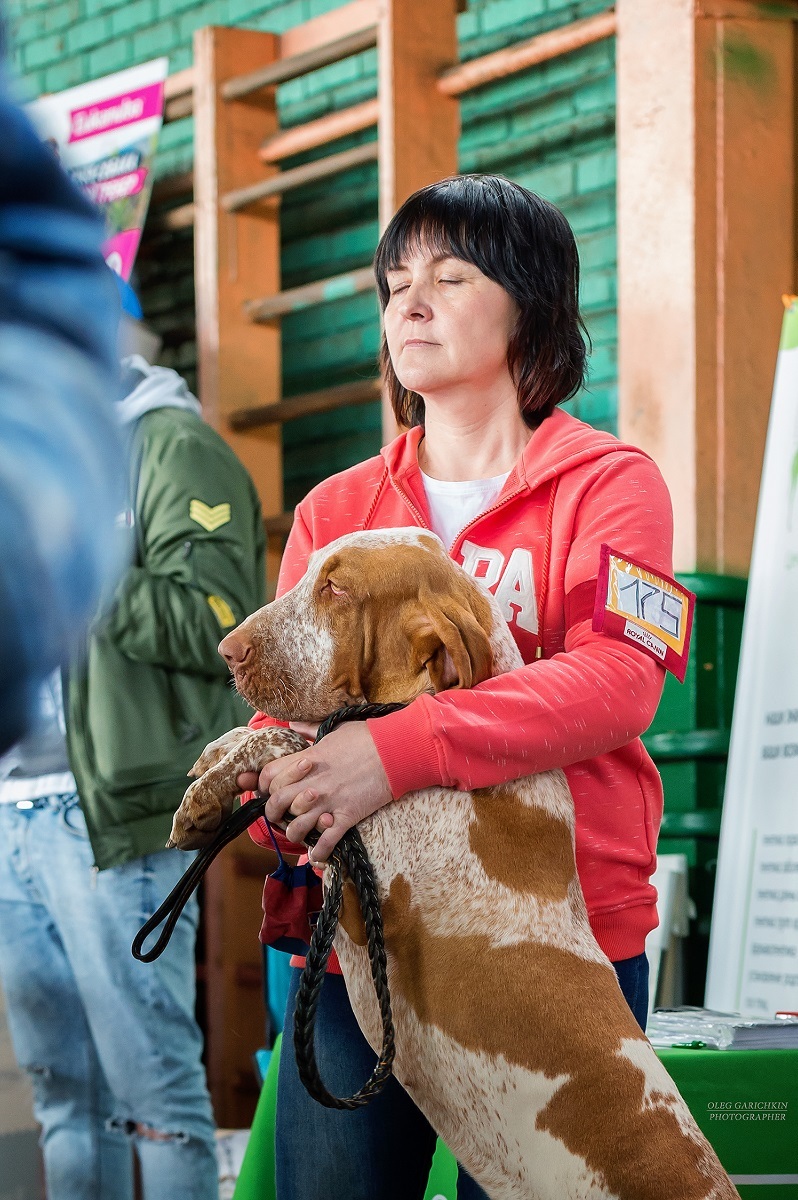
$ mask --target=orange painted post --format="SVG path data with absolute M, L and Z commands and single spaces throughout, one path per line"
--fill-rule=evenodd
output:
M 457 62 L 456 0 L 383 0 L 378 39 L 379 106 L 379 226 L 383 230 L 400 205 L 417 189 L 456 172 L 460 120 L 458 100 L 438 92 L 438 77 Z M 383 437 L 388 441 L 395 433 L 393 414 L 383 398 Z
M 745 3 L 736 0 L 619 0 L 617 53 L 618 117 L 619 424 L 621 437 L 645 448 L 662 467 L 674 500 L 676 569 L 747 575 L 781 316 L 781 294 L 795 287 L 794 21 L 798 6 Z
M 455 100 L 441 95 L 437 87 L 438 77 L 458 59 L 454 0 L 385 0 L 380 21 L 378 49 L 379 76 L 380 180 L 380 225 L 383 229 L 402 202 L 417 189 L 455 172 L 457 168 L 457 146 L 460 129 L 459 106 Z
M 224 81 L 266 65 L 275 59 L 279 42 L 274 34 L 210 27 L 196 32 L 194 49 L 195 179 L 194 199 L 197 326 L 200 394 L 206 419 L 224 436 L 251 472 L 267 515 L 282 512 L 281 430 L 276 425 L 235 433 L 228 422 L 231 413 L 275 402 L 281 398 L 280 325 L 257 326 L 244 313 L 245 301 L 280 290 L 278 209 L 273 201 L 235 214 L 220 209 L 219 196 L 271 174 L 256 158 L 260 143 L 278 129 L 273 89 L 230 103 L 220 97 Z M 256 916 L 265 872 L 262 851 L 242 838 L 214 863 L 204 883 L 205 984 L 208 1079 L 219 1124 L 237 1128 L 249 1126 L 258 1094 L 251 1057 L 264 1040 L 264 1012 Z
M 262 142 L 278 130 L 274 88 L 240 100 L 224 101 L 220 93 L 223 83 L 275 61 L 280 44 L 276 35 L 232 28 L 205 27 L 195 34 L 195 239 L 197 326 L 200 393 L 205 416 L 228 440 L 254 477 L 266 516 L 282 511 L 282 473 L 280 429 L 267 427 L 244 435 L 232 432 L 226 419 L 231 412 L 275 402 L 281 398 L 281 354 L 279 325 L 257 326 L 246 319 L 244 307 L 248 301 L 280 291 L 279 207 L 275 201 L 231 214 L 220 208 L 219 196 L 276 174 L 276 169 L 262 165 L 256 155 Z M 277 565 L 270 562 L 270 576 Z

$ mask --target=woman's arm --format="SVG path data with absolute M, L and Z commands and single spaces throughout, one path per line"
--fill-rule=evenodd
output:
M 491 786 L 532 773 L 569 766 L 626 745 L 646 730 L 653 719 L 664 684 L 664 669 L 641 652 L 593 631 L 585 620 L 567 635 L 567 652 L 511 672 L 464 692 L 454 691 L 421 697 L 405 710 L 367 723 L 395 797 L 434 784 L 468 789 Z
M 526 774 L 563 767 L 624 746 L 647 729 L 656 713 L 664 682 L 664 668 L 634 645 L 592 630 L 592 611 L 602 543 L 645 564 L 656 573 L 672 574 L 672 512 L 669 494 L 657 466 L 643 455 L 621 451 L 611 458 L 583 495 L 577 508 L 564 571 L 566 628 L 563 651 L 487 681 L 470 690 L 424 695 L 403 711 L 367 723 L 395 796 L 433 784 L 471 789 L 499 784 Z M 562 552 L 554 544 L 553 561 Z

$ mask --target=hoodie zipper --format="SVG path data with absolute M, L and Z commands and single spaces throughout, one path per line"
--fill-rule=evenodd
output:
M 548 570 L 550 561 L 553 508 L 559 481 L 558 476 L 553 476 L 550 482 L 550 491 L 544 535 L 543 559 L 537 610 L 538 628 L 537 636 L 538 643 L 535 655 L 536 661 L 543 657 L 543 613 L 548 593 Z M 451 545 L 455 547 L 465 533 L 487 516 L 499 510 L 523 493 L 525 488 L 522 485 L 468 522 L 458 533 Z M 391 482 L 421 527 L 432 532 L 418 509 L 395 479 L 391 479 Z
M 523 493 L 524 487 L 519 488 L 503 498 L 501 502 L 493 505 L 479 514 L 464 526 L 457 534 L 452 543 L 453 547 L 465 533 L 474 525 L 488 515 L 500 509 Z M 423 516 L 410 498 L 395 479 L 391 477 L 390 481 L 421 527 L 429 531 L 433 532 L 427 524 Z
M 524 487 L 519 487 L 518 489 L 506 496 L 498 503 L 492 505 L 479 514 L 464 526 L 458 533 L 451 546 L 455 546 L 464 534 L 485 517 L 499 510 L 512 500 L 513 500 L 523 493 Z

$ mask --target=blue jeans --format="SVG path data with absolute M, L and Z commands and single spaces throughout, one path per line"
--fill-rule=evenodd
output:
M 423 1200 L 437 1139 L 431 1125 L 392 1076 L 379 1096 L 363 1108 L 353 1111 L 328 1110 L 310 1097 L 299 1080 L 293 1046 L 293 1016 L 300 971 L 294 969 L 288 995 L 283 1046 L 280 1057 L 276 1127 L 276 1160 L 277 1200 L 314 1200 L 321 1195 L 349 1200 Z M 327 975 L 321 992 L 315 1033 L 316 1055 L 322 1079 L 335 1095 L 351 1095 L 366 1081 L 376 1061 L 355 1020 L 341 975 Z M 645 954 L 613 964 L 622 990 L 638 1022 L 645 1028 L 648 994 L 648 965 Z M 457 1190 L 458 1200 L 489 1200 L 482 1188 L 460 1166 Z
M 132 1144 L 137 1150 L 145 1200 L 219 1200 L 213 1117 L 201 1059 L 202 1038 L 194 1016 L 196 899 L 187 906 L 164 955 L 151 965 L 134 961 L 130 949 L 134 934 L 172 888 L 190 861 L 181 851 L 163 851 L 102 872 L 95 871 L 84 819 L 74 795 L 48 798 L 30 809 L 0 803 L 0 980 L 5 991 L 9 1026 L 16 1057 L 33 1081 L 35 1115 L 40 1124 L 48 1200 L 133 1200 Z

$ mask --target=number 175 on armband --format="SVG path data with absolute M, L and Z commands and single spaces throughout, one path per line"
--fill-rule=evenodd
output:
M 614 550 L 605 544 L 602 548 L 592 626 L 593 630 L 632 644 L 660 662 L 682 682 L 686 673 L 695 600 L 695 595 L 671 578 L 655 571 L 651 568 Z

